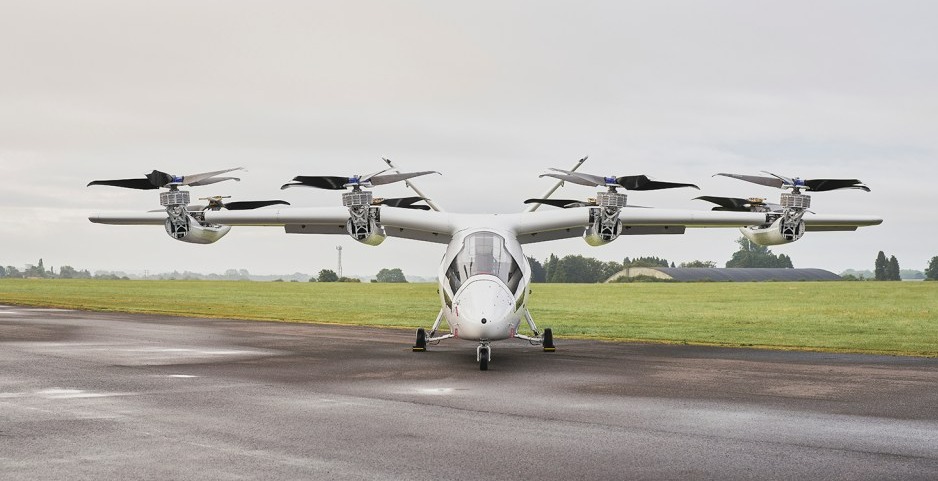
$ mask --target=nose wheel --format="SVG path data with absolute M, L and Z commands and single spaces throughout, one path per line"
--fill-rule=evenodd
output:
M 484 342 L 477 347 L 477 359 L 479 363 L 480 369 L 482 371 L 488 370 L 488 365 L 491 358 L 491 350 L 488 343 Z

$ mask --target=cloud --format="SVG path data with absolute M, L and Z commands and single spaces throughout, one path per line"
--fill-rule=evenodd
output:
M 451 211 L 516 212 L 525 198 L 540 195 L 551 183 L 536 176 L 549 167 L 566 168 L 585 153 L 591 156 L 584 169 L 599 174 L 646 174 L 665 180 L 697 182 L 707 194 L 775 197 L 777 193 L 712 175 L 717 172 L 757 173 L 764 170 L 805 177 L 856 177 L 868 183 L 874 191 L 818 194 L 813 203 L 821 212 L 868 213 L 885 216 L 885 225 L 854 232 L 812 235 L 786 249 L 797 265 L 839 269 L 868 266 L 880 248 L 892 252 L 906 268 L 922 265 L 938 251 L 914 239 L 938 236 L 930 205 L 938 138 L 934 135 L 938 98 L 938 32 L 932 26 L 938 8 L 930 2 L 790 2 L 770 4 L 737 1 L 599 2 L 332 2 L 171 2 L 154 3 L 37 1 L 6 5 L 0 26 L 0 176 L 6 180 L 0 198 L 5 225 L 2 264 L 32 263 L 36 255 L 83 259 L 85 268 L 132 269 L 149 251 L 171 268 L 208 271 L 243 266 L 259 272 L 294 271 L 290 263 L 330 264 L 336 242 L 355 244 L 349 239 L 284 236 L 276 229 L 238 229 L 216 246 L 196 251 L 171 241 L 160 230 L 73 224 L 71 218 L 101 209 L 158 209 L 156 194 L 85 186 L 91 179 L 135 177 L 156 169 L 182 174 L 236 166 L 248 167 L 242 181 L 204 189 L 204 195 L 231 194 L 241 199 L 283 198 L 297 205 L 338 204 L 336 193 L 277 189 L 294 175 L 340 175 L 378 170 L 381 156 L 390 156 L 405 169 L 442 171 L 444 176 L 420 180 L 427 193 Z M 535 255 L 577 253 L 610 259 L 646 254 L 681 260 L 704 258 L 721 262 L 735 249 L 736 231 L 697 231 L 672 238 L 623 239 L 608 248 L 589 249 L 577 240 L 530 246 Z M 423 245 L 405 242 L 352 251 L 344 270 L 368 275 L 394 258 L 408 274 L 432 275 L 439 257 Z M 630 193 L 635 204 L 704 209 L 691 192 Z M 585 198 L 593 189 L 567 186 L 557 195 Z M 381 195 L 407 195 L 403 188 L 390 186 Z

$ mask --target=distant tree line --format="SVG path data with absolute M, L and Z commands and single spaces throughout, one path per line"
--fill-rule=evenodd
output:
M 27 265 L 21 270 L 13 266 L 0 266 L 0 278 L 17 278 L 80 279 L 129 279 L 125 276 L 119 276 L 112 273 L 97 273 L 93 275 L 91 272 L 85 269 L 79 270 L 67 265 L 60 267 L 57 273 L 53 267 L 46 269 L 43 259 L 41 257 L 36 265 Z

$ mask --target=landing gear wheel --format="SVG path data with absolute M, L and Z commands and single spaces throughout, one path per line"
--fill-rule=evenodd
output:
M 553 342 L 552 331 L 550 328 L 546 328 L 543 333 L 543 341 L 542 339 L 543 350 L 546 352 L 554 352 L 556 349 Z
M 413 352 L 422 352 L 426 351 L 427 341 L 425 328 L 418 328 L 416 334 L 416 343 L 412 348 Z
M 480 349 L 479 364 L 480 362 L 480 371 L 484 371 L 488 370 L 488 365 L 490 354 L 489 347 L 484 347 Z

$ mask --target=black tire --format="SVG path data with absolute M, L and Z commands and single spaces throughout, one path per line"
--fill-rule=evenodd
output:
M 555 346 L 553 342 L 552 330 L 549 328 L 544 329 L 542 344 L 545 352 L 553 352 L 556 350 Z
M 488 366 L 489 354 L 488 349 L 484 349 L 481 351 L 480 362 L 480 370 L 482 371 L 486 371 L 488 370 Z
M 427 342 L 426 339 L 426 332 L 424 328 L 418 328 L 416 335 L 416 342 L 412 349 L 415 352 L 421 352 L 426 351 Z

